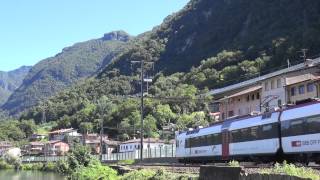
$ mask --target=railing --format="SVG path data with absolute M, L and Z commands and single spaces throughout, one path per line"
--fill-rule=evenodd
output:
M 156 158 L 160 158 L 175 157 L 175 153 L 176 149 L 175 146 L 162 146 L 164 147 L 157 148 L 153 148 L 143 149 L 143 158 L 145 159 Z M 119 153 L 103 154 L 102 159 L 102 161 L 115 161 L 132 160 L 136 160 L 140 159 L 140 150 L 135 150 L 135 151 Z M 22 158 L 22 162 L 28 163 L 33 162 L 53 162 L 61 160 L 66 160 L 68 156 L 39 156 L 41 157 L 33 156 L 23 156 Z M 101 157 L 98 155 L 93 155 L 98 159 Z

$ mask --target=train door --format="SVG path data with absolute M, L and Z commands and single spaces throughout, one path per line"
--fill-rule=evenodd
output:
M 229 159 L 230 151 L 229 147 L 230 141 L 230 134 L 228 130 L 229 129 L 226 129 L 222 131 L 222 160 L 227 160 Z

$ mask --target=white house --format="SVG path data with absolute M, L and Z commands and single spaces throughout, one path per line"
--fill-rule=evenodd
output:
M 119 148 L 119 152 L 121 153 L 126 152 L 130 152 L 141 149 L 140 148 L 140 139 L 134 139 L 120 143 Z M 145 138 L 147 139 L 143 139 L 143 149 L 154 148 L 159 148 L 164 146 L 165 145 L 164 141 L 156 138 Z

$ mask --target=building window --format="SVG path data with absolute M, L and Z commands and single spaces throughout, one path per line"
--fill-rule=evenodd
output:
M 295 96 L 296 92 L 296 88 L 294 87 L 292 87 L 291 90 L 291 96 Z
M 229 111 L 228 114 L 229 118 L 230 117 L 234 116 L 234 112 L 233 111 Z
M 313 92 L 314 90 L 314 84 L 312 83 L 308 83 L 307 86 L 307 92 Z
M 281 79 L 277 79 L 277 88 L 281 88 Z
M 278 101 L 278 107 L 281 107 L 282 106 L 282 102 L 280 98 Z
M 299 88 L 299 94 L 304 94 L 305 92 L 305 86 L 304 85 L 300 85 Z
M 264 85 L 265 91 L 268 91 L 269 89 L 268 85 L 268 81 L 266 81 Z
M 248 94 L 247 96 L 247 102 L 251 101 L 250 100 L 250 96 Z
M 255 95 L 253 93 L 251 96 L 252 101 L 253 100 L 255 99 Z
M 256 99 L 260 99 L 260 93 L 258 92 L 256 96 Z
M 271 89 L 274 89 L 275 87 L 275 81 L 273 80 L 271 80 Z

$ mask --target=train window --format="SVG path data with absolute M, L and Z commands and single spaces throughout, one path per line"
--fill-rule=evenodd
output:
M 269 125 L 265 125 L 262 127 L 262 131 L 270 131 L 272 129 L 272 125 L 271 124 Z
M 251 140 L 255 140 L 258 139 L 258 127 L 252 127 L 251 130 L 250 134 L 251 132 L 250 136 L 251 134 Z
M 214 143 L 213 144 L 215 145 L 222 144 L 222 138 L 221 133 L 217 134 L 214 134 Z
M 241 130 L 233 130 L 231 133 L 232 138 L 232 142 L 241 142 L 242 140 L 242 136 L 241 138 L 242 135 L 240 131 Z
M 206 139 L 207 141 L 206 145 L 207 144 L 208 145 L 212 145 L 214 140 L 214 136 L 212 133 L 211 135 L 207 135 Z
M 314 117 L 309 117 L 307 118 L 307 122 L 306 126 L 307 130 L 306 131 L 311 134 L 320 133 L 320 116 L 312 116 Z
M 199 146 L 206 146 L 206 136 L 202 136 L 199 138 L 200 140 Z
M 304 128 L 303 119 L 297 119 L 299 120 L 294 120 L 290 122 L 290 131 L 289 131 L 291 136 L 300 135 L 304 134 Z
M 185 140 L 185 148 L 190 148 L 190 139 L 189 138 Z

